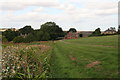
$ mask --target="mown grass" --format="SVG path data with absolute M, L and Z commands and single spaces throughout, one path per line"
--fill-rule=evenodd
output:
M 117 78 L 119 74 L 118 69 L 118 36 L 103 36 L 101 37 L 95 37 L 81 38 L 77 39 L 65 40 L 59 41 L 54 43 L 54 53 L 52 54 L 51 65 L 51 71 L 52 77 L 57 78 Z M 92 65 L 95 61 L 99 62 L 98 64 L 94 65 L 91 67 L 87 67 L 87 65 Z M 70 57 L 71 55 L 72 57 L 72 58 Z

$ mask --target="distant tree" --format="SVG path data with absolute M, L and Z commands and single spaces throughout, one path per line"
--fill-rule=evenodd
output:
M 78 31 L 74 28 L 70 28 L 68 32 L 76 32 Z
M 55 22 L 47 22 L 43 24 L 42 23 L 40 30 L 41 31 L 45 32 L 43 33 L 47 32 L 47 36 L 49 33 L 50 39 L 50 40 L 54 40 L 59 37 L 63 37 L 64 35 L 64 31 L 63 33 L 62 27 L 61 29 L 58 25 L 57 26 Z
M 3 36 L 5 36 L 8 41 L 12 41 L 15 37 L 19 35 L 20 34 L 16 31 L 12 31 L 11 29 L 6 30 L 4 33 L 3 31 Z
M 119 24 L 118 30 L 118 34 L 120 34 L 120 26 Z
M 100 36 L 101 35 L 101 31 L 100 28 L 98 28 L 90 35 L 93 36 Z
M 111 27 L 107 29 L 110 29 L 108 30 L 116 31 L 115 27 Z
M 30 34 L 33 30 L 33 28 L 31 26 L 27 25 L 26 26 L 20 29 L 19 30 L 20 34 L 25 35 L 26 35 Z

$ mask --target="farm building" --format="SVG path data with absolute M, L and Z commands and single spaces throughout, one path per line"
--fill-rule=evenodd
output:
M 79 34 L 75 32 L 68 32 L 68 34 L 63 38 L 66 39 L 75 39 L 79 37 Z
M 81 35 L 80 37 L 87 37 L 93 33 L 93 31 L 78 31 L 77 33 Z

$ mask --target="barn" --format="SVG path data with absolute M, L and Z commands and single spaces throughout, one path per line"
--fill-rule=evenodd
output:
M 63 38 L 66 39 L 75 39 L 79 37 L 79 34 L 75 32 L 68 32 L 68 34 Z

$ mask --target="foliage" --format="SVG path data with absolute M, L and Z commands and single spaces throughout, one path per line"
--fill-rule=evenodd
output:
M 120 26 L 119 24 L 118 30 L 118 34 L 120 34 Z
M 8 42 L 8 41 L 5 36 L 2 36 L 2 42 L 4 43 Z
M 20 34 L 25 35 L 26 34 L 27 35 L 33 31 L 33 28 L 31 26 L 27 25 L 26 26 L 20 29 L 19 30 Z
M 43 33 L 47 32 L 47 36 L 49 33 L 50 37 L 50 40 L 54 40 L 59 37 L 63 37 L 64 35 L 64 31 L 63 33 L 62 27 L 61 29 L 58 25 L 57 26 L 55 22 L 47 22 L 43 24 L 42 23 L 40 30 L 41 31 L 45 32 Z
M 59 38 L 59 39 L 63 39 L 59 37 L 64 37 L 65 33 L 61 30 L 63 29 L 61 28 L 57 25 L 55 24 L 57 23 L 51 22 L 47 22 L 44 24 L 42 24 L 40 29 L 36 30 L 33 29 L 30 25 L 26 25 L 26 26 L 22 28 L 17 31 L 7 30 L 4 32 L 3 33 L 3 34 L 6 38 L 8 41 L 12 41 L 13 39 L 13 42 L 17 43 L 24 42 L 28 43 L 29 42 L 38 41 L 42 41 L 55 40 Z M 18 37 L 21 36 L 23 37 Z
M 35 41 L 35 36 L 31 34 L 29 34 L 29 35 L 25 37 L 23 42 L 27 43 Z
M 100 28 L 98 28 L 89 36 L 101 36 L 101 33 Z
M 46 32 L 44 32 L 40 30 L 36 30 L 34 31 L 29 35 L 33 36 L 35 42 L 36 41 L 48 41 L 50 39 L 50 35 Z
M 21 36 L 17 36 L 19 37 L 15 37 L 13 40 L 14 43 L 19 43 L 24 42 L 25 39 Z
M 47 41 L 51 38 L 50 37 L 49 33 L 45 32 L 42 36 L 41 39 L 43 41 Z
M 68 32 L 76 32 L 78 31 L 74 28 L 70 28 Z
M 8 41 L 12 41 L 15 37 L 19 35 L 20 34 L 16 31 L 12 31 L 11 29 L 6 30 L 4 33 L 3 31 L 3 36 L 5 36 Z
M 112 27 L 108 28 L 108 30 L 115 31 L 116 31 L 115 27 Z

